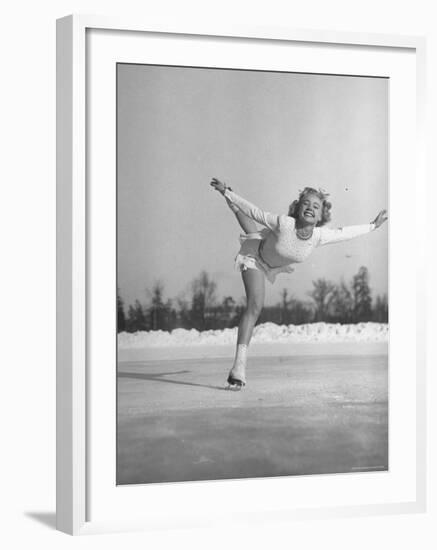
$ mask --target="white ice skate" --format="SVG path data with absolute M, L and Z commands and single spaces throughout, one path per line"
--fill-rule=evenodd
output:
M 232 368 L 228 376 L 227 381 L 228 385 L 227 389 L 234 390 L 240 390 L 246 385 L 245 370 L 245 366 L 243 362 L 239 362 Z

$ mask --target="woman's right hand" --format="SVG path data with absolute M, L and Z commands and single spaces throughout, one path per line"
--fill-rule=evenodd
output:
M 228 187 L 224 183 L 220 181 L 216 178 L 212 178 L 210 185 L 217 191 L 218 191 L 223 194 Z

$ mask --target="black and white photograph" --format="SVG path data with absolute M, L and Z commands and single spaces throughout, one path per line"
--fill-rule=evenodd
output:
M 117 63 L 117 285 L 115 298 L 117 306 L 117 485 L 293 476 L 389 471 L 389 392 L 388 345 L 389 331 L 388 240 L 389 218 L 389 78 L 377 77 Z
M 57 2 L 20 0 L 3 4 L 2 164 L 3 304 L 1 501 L 2 537 L 4 549 L 68 550 L 77 543 L 78 549 L 229 550 L 378 550 L 387 548 L 429 550 L 437 549 L 437 458 L 436 399 L 437 265 L 433 211 L 437 200 L 437 34 L 435 2 L 345 1 L 161 0 L 157 2 L 97 0 Z

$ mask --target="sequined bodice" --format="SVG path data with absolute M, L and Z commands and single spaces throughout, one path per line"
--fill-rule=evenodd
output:
M 262 257 L 269 266 L 274 267 L 283 266 L 292 263 L 299 263 L 304 261 L 318 245 L 320 238 L 320 232 L 318 228 L 314 228 L 312 236 L 306 240 L 300 239 L 296 234 L 293 219 L 286 216 L 280 216 L 280 227 L 279 231 L 263 230 L 264 237 L 260 251 Z

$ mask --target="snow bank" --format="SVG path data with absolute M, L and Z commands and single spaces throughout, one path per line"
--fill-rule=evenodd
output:
M 367 342 L 372 343 L 388 341 L 388 324 L 368 322 L 348 325 L 321 323 L 316 323 L 301 325 L 279 325 L 272 323 L 266 323 L 256 326 L 251 343 L 292 343 L 321 342 L 325 343 L 360 342 Z M 130 349 L 164 347 L 203 346 L 236 344 L 237 328 L 231 329 L 200 331 L 195 330 L 177 329 L 170 332 L 160 330 L 156 331 L 129 333 L 123 332 L 118 335 L 118 343 L 119 349 Z

